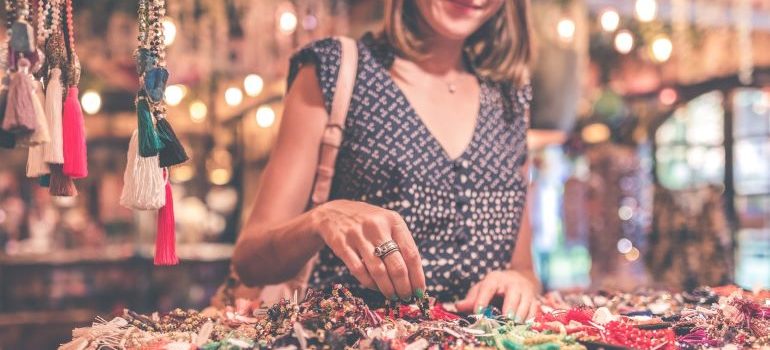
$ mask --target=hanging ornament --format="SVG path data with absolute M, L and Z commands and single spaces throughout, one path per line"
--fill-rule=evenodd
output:
M 64 174 L 75 179 L 87 177 L 88 173 L 87 162 L 87 152 L 84 120 L 82 110 L 79 102 L 78 89 L 81 69 L 79 60 L 75 50 L 73 17 L 72 12 L 72 0 L 66 0 L 65 4 L 66 14 L 67 50 L 69 62 L 68 63 L 67 90 L 62 112 L 63 142 L 64 164 L 63 168 Z
M 11 26 L 11 36 L 10 45 L 14 52 L 19 53 L 30 53 L 36 50 L 34 39 L 34 35 L 32 27 L 29 23 L 27 18 L 29 15 L 29 8 L 26 0 L 19 1 L 20 6 L 18 16 L 15 22 Z M 7 4 L 10 0 L 6 0 Z
M 120 199 L 120 204 L 125 207 L 136 210 L 157 210 L 166 205 L 164 189 L 165 180 L 164 182 L 163 168 L 158 167 L 158 156 L 148 157 L 142 157 L 139 152 L 139 148 L 138 131 L 134 130 L 129 145 L 127 156 L 127 165 L 124 175 L 124 183 Z
M 169 181 L 168 170 L 164 168 L 165 182 L 165 204 L 158 212 L 156 244 L 156 248 L 154 260 L 154 265 L 174 265 L 178 264 L 178 259 L 175 250 L 175 222 L 172 189 Z
M 31 134 L 35 129 L 35 111 L 33 103 L 34 95 L 34 87 L 32 78 L 29 71 L 31 63 L 25 58 L 21 58 L 18 63 L 18 71 L 11 74 L 6 104 L 5 113 L 2 126 L 3 130 L 19 135 Z

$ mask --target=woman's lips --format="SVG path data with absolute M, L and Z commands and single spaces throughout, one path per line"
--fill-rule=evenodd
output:
M 473 0 L 445 0 L 452 4 L 460 8 L 467 10 L 476 10 L 481 9 L 484 7 L 481 5 L 476 5 Z

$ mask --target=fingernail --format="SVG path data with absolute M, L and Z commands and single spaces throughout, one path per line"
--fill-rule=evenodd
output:
M 520 323 L 521 321 L 520 317 L 517 314 L 514 318 L 514 322 L 516 323 Z
M 405 303 L 411 303 L 412 301 L 412 297 L 407 297 L 409 298 L 401 298 L 401 301 Z
M 482 305 L 477 305 L 475 311 L 476 309 L 475 313 L 477 314 L 481 314 L 483 312 L 484 308 L 484 306 Z
M 424 293 L 423 289 L 419 288 L 417 288 L 414 293 L 416 297 L 421 299 L 422 298 L 424 297 Z
M 515 321 L 513 312 L 509 312 L 507 313 L 506 314 L 506 318 L 510 320 L 514 320 Z
M 400 299 L 399 298 L 398 296 L 394 294 L 394 296 L 393 294 L 390 298 L 391 301 L 396 302 Z

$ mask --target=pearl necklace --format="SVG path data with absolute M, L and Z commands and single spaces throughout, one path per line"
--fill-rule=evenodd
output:
M 49 37 L 57 30 L 59 30 L 61 19 L 61 14 L 62 0 L 40 0 L 38 1 L 37 22 L 37 37 L 38 45 L 42 46 Z M 50 16 L 50 26 L 48 20 Z

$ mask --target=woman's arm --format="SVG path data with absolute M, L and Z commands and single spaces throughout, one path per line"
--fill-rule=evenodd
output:
M 323 242 L 314 232 L 309 213 L 303 213 L 312 188 L 321 139 L 327 119 L 327 113 L 313 66 L 304 66 L 299 72 L 285 98 L 285 107 L 277 140 L 261 179 L 254 206 L 238 240 L 233 257 L 233 262 L 240 277 L 247 284 L 273 283 L 293 277 L 316 252 L 322 248 Z
M 253 210 L 238 240 L 233 257 L 233 263 L 242 281 L 248 285 L 276 283 L 295 276 L 310 258 L 325 245 L 341 260 L 364 287 L 380 290 L 386 297 L 408 299 L 426 288 L 420 256 L 408 227 L 397 213 L 361 202 L 338 200 L 325 203 L 304 213 L 314 180 L 321 140 L 328 117 L 313 66 L 301 68 L 285 99 L 285 109 L 277 142 L 263 175 Z M 374 255 L 374 247 L 391 240 L 395 241 L 401 250 L 381 258 Z

